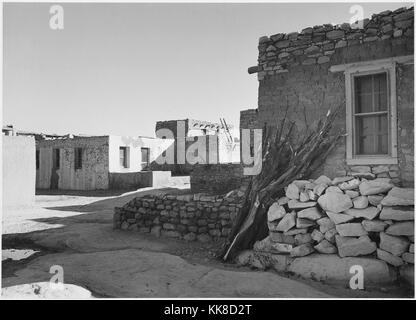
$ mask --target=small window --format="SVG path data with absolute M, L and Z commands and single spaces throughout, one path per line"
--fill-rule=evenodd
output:
M 75 148 L 75 160 L 74 158 L 75 165 L 75 169 L 81 169 L 82 167 L 82 153 L 83 149 L 81 148 Z
M 148 148 L 141 148 L 141 165 L 142 169 L 146 169 L 149 166 L 150 162 L 150 149 Z
M 120 166 L 124 168 L 128 168 L 129 166 L 129 160 L 128 162 L 129 154 L 129 148 L 127 147 L 120 147 L 119 152 L 120 150 Z
M 60 167 L 60 149 L 54 149 L 54 167 L 55 169 L 59 169 Z
M 354 133 L 355 139 L 354 143 L 355 155 L 385 155 L 389 154 L 389 134 L 388 111 L 388 95 L 387 72 L 354 77 L 354 111 L 353 115 L 354 119 Z
M 36 150 L 36 170 L 39 170 L 40 164 L 40 150 Z

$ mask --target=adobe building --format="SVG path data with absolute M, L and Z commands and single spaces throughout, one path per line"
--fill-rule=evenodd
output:
M 307 132 L 318 120 L 324 118 L 329 110 L 341 106 L 342 110 L 335 125 L 346 133 L 346 137 L 338 147 L 327 159 L 320 172 L 316 172 L 317 176 L 323 173 L 330 177 L 344 175 L 352 170 L 371 171 L 379 177 L 391 178 L 396 184 L 404 186 L 413 186 L 414 180 L 414 43 L 414 7 L 382 12 L 362 21 L 362 25 L 345 23 L 337 26 L 327 24 L 306 28 L 299 32 L 284 34 L 280 33 L 259 38 L 258 53 L 258 65 L 249 68 L 249 73 L 257 73 L 259 83 L 258 96 L 258 110 L 246 110 L 241 112 L 240 128 L 262 128 L 264 124 L 276 126 L 286 111 L 289 119 L 295 121 L 297 133 Z
M 125 137 L 108 135 L 106 136 L 65 136 L 48 139 L 38 139 L 36 145 L 36 188 L 43 189 L 84 190 L 111 189 L 128 189 L 132 188 L 167 185 L 170 180 L 170 172 L 150 172 L 150 165 L 167 147 L 172 142 L 154 138 L 142 137 Z
M 182 158 L 178 157 L 178 148 L 187 151 L 189 147 L 195 143 L 198 139 L 202 137 L 206 139 L 206 151 L 204 155 L 199 155 L 196 149 L 195 155 L 198 159 L 198 164 L 203 164 L 239 163 L 240 158 L 239 144 L 232 135 L 230 131 L 234 127 L 224 122 L 220 124 L 206 121 L 191 119 L 185 119 L 183 120 L 176 120 L 158 121 L 156 124 L 156 135 L 163 129 L 169 129 L 173 135 L 174 143 L 169 147 L 173 149 L 174 159 L 174 164 L 168 164 L 160 166 L 156 165 L 155 168 L 159 167 L 163 170 L 169 170 L 176 175 L 187 175 L 191 173 L 195 167 L 195 164 L 191 164 Z M 214 142 L 210 148 L 209 141 Z
M 33 137 L 19 136 L 15 135 L 13 128 L 11 126 L 3 127 L 2 142 L 2 207 L 29 206 L 33 204 L 35 197 L 35 140 Z

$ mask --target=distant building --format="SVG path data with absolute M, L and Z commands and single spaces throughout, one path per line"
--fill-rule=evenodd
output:
M 36 188 L 43 189 L 84 190 L 109 189 L 123 189 L 162 185 L 169 183 L 170 172 L 155 172 L 149 171 L 150 165 L 167 147 L 169 141 L 155 138 L 139 137 L 125 137 L 109 135 L 105 136 L 63 136 L 36 140 Z
M 2 132 L 2 168 L 3 172 L 2 177 L 2 202 L 3 207 L 22 206 L 27 206 L 33 204 L 35 195 L 35 140 L 33 137 L 17 136 L 14 131 L 13 126 L 4 126 Z

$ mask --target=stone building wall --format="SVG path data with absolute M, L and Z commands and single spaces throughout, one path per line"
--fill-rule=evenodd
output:
M 147 233 L 150 233 L 156 236 L 162 236 L 191 241 L 197 240 L 201 242 L 216 241 L 226 238 L 229 234 L 233 222 L 242 203 L 244 192 L 241 190 L 236 190 L 226 195 L 216 196 L 210 196 L 202 194 L 170 195 L 146 195 L 142 197 L 135 198 L 120 208 L 115 208 L 113 223 L 115 229 L 129 230 Z
M 330 66 L 400 56 L 413 55 L 413 33 L 414 15 L 413 8 L 407 9 L 402 8 L 392 12 L 388 11 L 372 16 L 371 20 L 365 19 L 363 29 L 352 29 L 348 23 L 339 26 L 325 25 L 305 29 L 298 33 L 280 34 L 260 38 L 258 65 L 249 69 L 249 73 L 257 72 L 259 81 L 258 122 L 276 125 L 288 108 L 288 118 L 296 122 L 295 136 L 313 127 L 318 120 L 324 117 L 329 109 L 339 106 L 343 108 L 335 124 L 336 128 L 344 132 L 346 131 L 345 89 L 345 77 L 343 72 L 330 72 Z M 413 185 L 414 156 L 413 143 L 413 88 L 414 84 L 413 73 L 413 65 L 399 63 L 396 68 L 398 128 L 398 165 L 390 166 L 388 175 L 398 180 L 405 186 Z M 346 163 L 346 148 L 344 140 L 328 158 L 316 176 L 324 173 L 329 176 L 346 175 L 351 169 Z M 374 162 L 374 166 L 380 165 Z
M 215 165 L 195 165 L 190 176 L 191 192 L 198 193 L 221 194 L 238 188 L 243 185 L 247 185 L 249 181 L 249 177 L 245 177 L 243 173 L 243 167 L 239 164 L 219 164 Z

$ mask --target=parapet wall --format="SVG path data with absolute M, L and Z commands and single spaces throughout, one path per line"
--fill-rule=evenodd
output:
M 190 241 L 198 240 L 202 242 L 215 241 L 226 238 L 230 232 L 232 224 L 238 212 L 241 207 L 244 194 L 244 189 L 239 189 L 222 196 L 209 196 L 202 194 L 170 195 L 148 195 L 136 198 L 132 200 L 120 208 L 115 208 L 113 224 L 115 229 L 129 230 L 150 233 L 156 236 L 163 236 Z
M 349 23 L 345 23 L 335 26 L 328 24 L 306 28 L 299 32 L 294 32 L 286 34 L 280 33 L 273 35 L 269 37 L 265 36 L 259 39 L 259 52 L 258 65 L 254 67 L 249 68 L 249 73 L 258 73 L 259 80 L 271 75 L 288 72 L 288 67 L 299 65 L 317 65 L 329 63 L 336 50 L 340 48 L 351 47 L 368 43 L 392 39 L 413 38 L 414 11 L 413 7 L 408 9 L 404 8 L 397 9 L 393 12 L 389 11 L 385 11 L 378 14 L 374 14 L 371 19 L 366 19 L 362 21 L 362 28 L 357 28 Z

